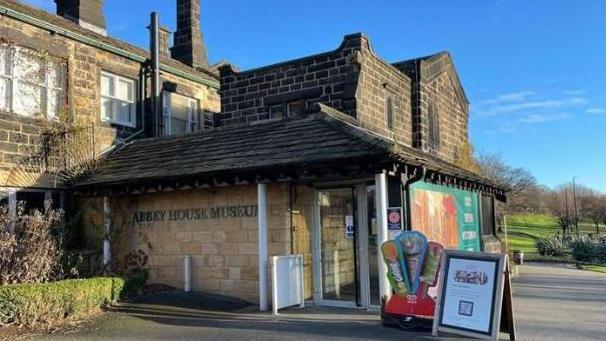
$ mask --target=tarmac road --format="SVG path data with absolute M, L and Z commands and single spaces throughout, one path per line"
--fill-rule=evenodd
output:
M 286 311 L 278 319 L 266 314 L 255 313 L 255 307 L 246 307 L 239 303 L 198 294 L 173 293 L 144 298 L 143 302 L 123 305 L 78 330 L 34 337 L 41 340 L 195 340 L 344 340 L 355 339 L 378 340 L 434 340 L 427 331 L 407 332 L 381 326 L 377 312 L 320 308 Z M 566 265 L 532 264 L 521 267 L 520 277 L 513 282 L 514 308 L 518 340 L 606 340 L 606 275 L 578 270 Z

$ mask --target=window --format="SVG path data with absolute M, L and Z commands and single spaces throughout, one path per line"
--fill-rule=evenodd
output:
M 386 116 L 387 128 L 391 130 L 394 126 L 394 113 L 393 98 L 390 94 L 386 99 Z
M 437 150 L 440 146 L 440 135 L 439 116 L 436 109 L 434 105 L 430 105 L 428 113 L 428 144 L 430 148 Z
M 196 99 L 170 92 L 164 91 L 163 96 L 164 135 L 182 134 L 192 132 L 199 130 L 199 122 L 198 103 Z
M 65 97 L 65 64 L 57 59 L 44 56 L 33 50 L 18 46 L 5 45 L 0 45 L 0 110 L 11 112 L 26 116 L 40 115 L 51 118 L 57 116 L 63 108 Z
M 135 81 L 131 79 L 126 78 L 103 71 L 101 74 L 101 119 L 104 121 L 134 127 L 136 126 L 136 116 Z

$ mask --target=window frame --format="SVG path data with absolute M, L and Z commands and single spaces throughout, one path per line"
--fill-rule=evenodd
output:
M 179 93 L 166 90 L 162 90 L 162 114 L 164 126 L 163 129 L 163 135 L 166 136 L 176 135 L 176 133 L 172 132 L 172 103 L 171 96 L 179 96 L 188 100 L 189 106 L 188 115 L 185 134 L 187 134 L 202 130 L 200 124 L 200 106 L 199 99 Z M 196 106 L 192 110 L 192 103 Z M 193 127 L 194 123 L 196 127 Z
M 0 49 L 6 50 L 6 64 L 4 69 L 0 71 L 0 78 L 4 79 L 7 83 L 8 88 L 6 101 L 7 107 L 0 110 L 5 110 L 11 113 L 26 117 L 31 117 L 42 116 L 49 119 L 56 119 L 65 107 L 66 103 L 67 77 L 67 63 L 57 58 L 52 57 L 48 60 L 40 51 L 23 46 L 10 44 L 0 44 Z M 19 98 L 19 82 L 40 89 L 44 102 L 39 103 L 39 110 L 33 113 L 17 110 L 17 101 Z M 37 82 L 33 82 L 17 73 L 17 59 L 21 56 L 27 54 L 40 59 L 40 67 L 43 74 L 44 78 Z M 51 74 L 50 69 L 61 67 L 60 78 L 59 87 L 53 85 L 51 81 Z M 49 105 L 49 100 L 53 95 L 58 93 L 60 95 L 56 100 L 56 109 L 51 112 L 52 106 Z
M 386 95 L 385 100 L 385 110 L 386 126 L 389 131 L 394 130 L 395 114 L 394 96 L 390 93 Z
M 137 128 L 137 82 L 135 79 L 119 75 L 105 70 L 100 70 L 99 87 L 100 100 L 99 104 L 100 110 L 100 117 L 102 122 L 105 122 L 133 128 Z M 120 81 L 132 84 L 132 101 L 118 97 L 117 93 L 118 85 Z M 132 122 L 120 120 L 119 115 L 119 104 L 126 103 L 130 104 L 132 115 Z M 103 77 L 108 77 L 112 79 L 113 95 L 103 95 Z M 112 110 L 111 115 L 111 119 L 104 114 L 104 99 L 109 99 L 110 101 Z

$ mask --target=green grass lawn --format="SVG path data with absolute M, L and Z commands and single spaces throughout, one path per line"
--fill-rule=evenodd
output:
M 558 233 L 562 233 L 554 217 L 547 215 L 540 215 L 525 214 L 517 215 L 507 216 L 507 244 L 509 250 L 519 250 L 530 253 L 537 252 L 535 245 L 535 240 L 541 237 L 554 236 Z M 596 230 L 594 224 L 583 223 L 579 223 L 579 231 L 581 235 L 595 234 Z M 602 233 L 606 232 L 606 227 L 600 225 L 600 230 Z M 502 241 L 505 241 L 505 235 L 501 234 Z
M 583 270 L 591 271 L 595 272 L 604 273 L 606 274 L 606 265 L 584 265 L 583 268 Z

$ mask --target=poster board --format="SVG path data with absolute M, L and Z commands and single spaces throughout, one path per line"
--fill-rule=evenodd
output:
M 433 335 L 437 336 L 441 331 L 475 338 L 497 340 L 500 329 L 509 332 L 511 340 L 515 340 L 511 302 L 511 293 L 507 270 L 507 255 L 445 250 L 442 256 L 442 263 L 433 330 Z M 505 322 L 502 318 L 502 312 L 506 312 Z
M 479 198 L 477 193 L 456 188 L 418 181 L 410 185 L 410 202 L 411 216 L 413 229 L 421 232 L 430 240 L 438 242 L 448 249 L 479 252 L 481 248 L 480 233 Z

